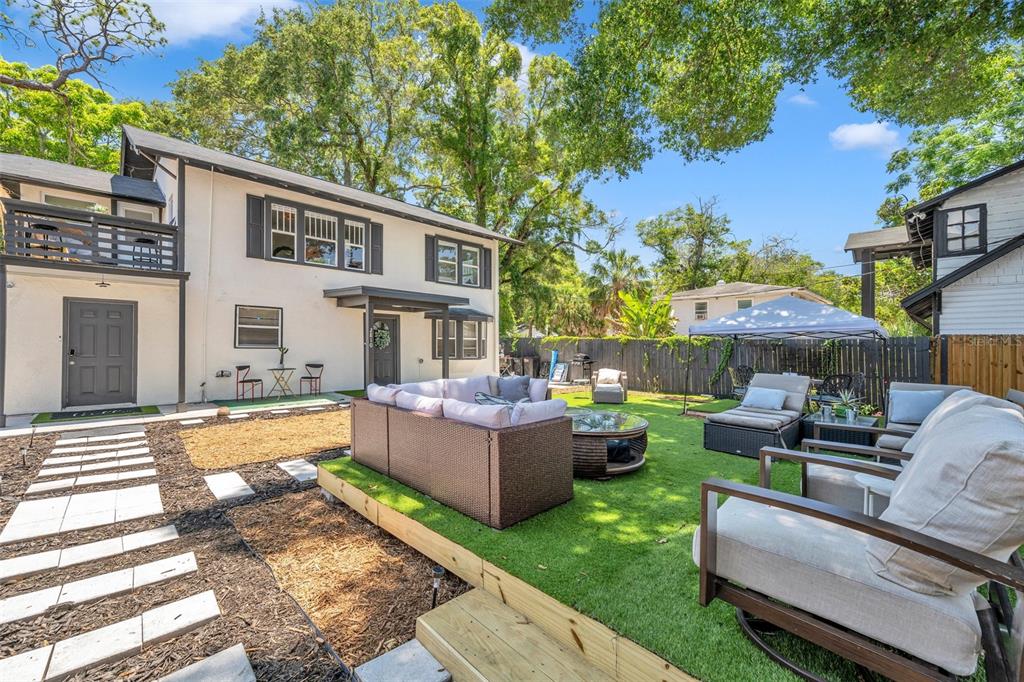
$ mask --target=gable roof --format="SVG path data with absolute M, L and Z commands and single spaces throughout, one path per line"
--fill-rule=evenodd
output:
M 478 225 L 424 207 L 283 169 L 240 156 L 212 149 L 124 124 L 123 156 L 127 162 L 129 154 L 140 150 L 157 155 L 182 159 L 193 165 L 213 169 L 218 172 L 255 180 L 278 187 L 325 198 L 352 206 L 375 211 L 483 238 L 512 242 L 518 241 Z
M 1024 232 L 1011 239 L 994 249 L 936 280 L 901 301 L 901 305 L 910 315 L 918 317 L 927 317 L 930 313 L 931 295 L 960 280 L 987 265 L 999 259 L 1024 245 Z
M 164 205 L 165 198 L 158 185 L 150 180 L 139 179 L 23 155 L 0 153 L 0 177 L 21 182 L 35 183 L 45 186 L 76 191 L 82 191 L 101 194 L 111 197 Z
M 916 212 L 925 212 L 943 203 L 948 199 L 960 193 L 977 187 L 1004 175 L 1024 168 L 1024 158 L 1016 162 L 990 172 L 959 186 L 953 188 L 943 193 L 903 210 L 904 216 L 909 217 Z
M 819 302 L 828 303 L 825 299 L 803 287 L 797 287 L 741 282 L 734 282 L 678 292 L 672 295 L 671 300 L 684 300 L 738 296 L 750 296 L 776 293 L 780 295 L 792 292 L 812 299 Z

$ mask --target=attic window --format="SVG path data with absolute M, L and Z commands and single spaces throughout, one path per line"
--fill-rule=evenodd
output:
M 940 256 L 959 256 L 981 254 L 986 253 L 987 245 L 986 209 L 984 204 L 960 207 L 943 211 L 941 218 L 941 227 L 939 246 Z

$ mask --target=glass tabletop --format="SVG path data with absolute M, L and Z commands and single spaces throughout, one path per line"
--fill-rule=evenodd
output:
M 819 411 L 805 416 L 803 419 L 814 422 L 820 422 L 823 424 L 846 424 L 850 423 L 843 417 L 837 416 L 834 412 L 830 414 L 828 418 L 824 417 L 823 413 Z M 874 426 L 878 421 L 878 417 L 858 415 L 856 419 L 853 423 L 862 426 Z
M 648 428 L 647 420 L 631 414 L 609 411 L 590 411 L 586 413 L 571 414 L 574 433 L 601 434 L 614 434 L 639 430 Z

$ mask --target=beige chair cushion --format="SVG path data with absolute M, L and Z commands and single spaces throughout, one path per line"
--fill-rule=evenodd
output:
M 807 487 L 804 493 L 806 497 L 838 506 L 856 512 L 862 512 L 864 505 L 864 488 L 855 481 L 856 472 L 831 466 L 816 464 L 807 464 Z M 888 505 L 886 501 L 876 498 L 874 509 L 877 515 Z M 894 465 L 878 465 L 884 466 L 898 472 L 902 469 Z
M 563 416 L 567 408 L 567 401 L 560 399 L 553 399 L 536 402 L 520 402 L 513 405 L 511 415 L 511 422 L 513 426 L 559 418 Z
M 829 522 L 731 497 L 718 511 L 715 574 L 899 649 L 961 676 L 974 673 L 980 649 L 980 630 L 970 594 L 942 597 L 920 594 L 875 575 L 864 560 L 866 536 Z M 694 535 L 693 550 L 694 561 L 699 564 L 700 532 Z
M 507 405 L 484 405 L 464 402 L 452 399 L 443 399 L 443 416 L 453 420 L 477 425 L 492 429 L 504 428 L 511 425 L 511 407 Z
M 393 406 L 396 405 L 396 397 L 402 391 L 399 388 L 390 386 L 386 387 L 371 383 L 366 387 L 366 395 L 369 400 L 373 402 L 380 403 Z
M 988 405 L 994 407 L 1007 408 L 1018 411 L 1024 414 L 1024 409 L 1008 401 L 967 389 L 962 389 L 950 395 L 932 411 L 903 447 L 904 453 L 915 454 L 920 445 L 941 421 L 952 414 L 981 405 Z M 881 445 L 881 439 L 879 443 L 880 447 L 889 447 Z
M 624 402 L 624 391 L 621 385 L 617 384 L 597 384 L 592 391 L 592 398 L 593 402 L 606 403 L 611 403 L 620 404 Z
M 441 379 L 425 381 L 412 383 L 398 384 L 391 384 L 388 388 L 396 388 L 419 395 L 435 398 L 444 398 L 445 386 L 445 380 Z
M 875 444 L 877 447 L 895 450 L 904 450 L 906 444 L 910 441 L 910 437 L 905 437 L 889 434 L 884 434 L 878 438 Z
M 530 401 L 535 403 L 544 401 L 546 399 L 548 388 L 548 380 L 540 378 L 531 378 L 529 384 L 528 392 Z
M 606 368 L 602 368 L 598 370 L 596 382 L 598 384 L 618 384 L 621 372 L 619 370 Z
M 799 418 L 800 412 L 786 409 L 775 411 L 740 406 L 717 414 L 709 414 L 705 419 L 710 422 L 763 430 L 777 430 Z
M 464 402 L 475 402 L 475 397 L 476 393 L 490 393 L 490 381 L 488 375 L 478 375 L 469 377 L 445 380 L 444 391 L 444 397 L 457 400 Z
M 803 410 L 810 384 L 810 378 L 806 376 L 757 373 L 751 380 L 748 387 L 756 387 L 785 390 L 787 394 L 783 409 L 799 412 Z
M 1024 542 L 1024 416 L 1012 409 L 979 406 L 948 416 L 936 425 L 898 478 L 888 508 L 879 518 L 1005 562 Z M 982 578 L 882 540 L 871 539 L 868 544 L 868 561 L 878 575 L 919 592 L 938 595 L 965 594 L 984 582 Z
M 396 406 L 400 408 L 415 411 L 433 417 L 441 417 L 443 413 L 443 399 L 427 397 L 404 391 L 399 391 L 395 399 Z

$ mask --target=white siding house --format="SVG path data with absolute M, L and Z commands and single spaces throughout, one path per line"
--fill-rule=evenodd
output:
M 497 366 L 497 246 L 502 237 L 482 227 L 410 204 L 337 185 L 126 126 L 124 131 L 121 174 L 114 175 L 12 155 L 0 157 L 0 196 L 8 239 L 0 256 L 0 340 L 0 416 L 80 407 L 194 402 L 236 397 L 237 366 L 250 366 L 250 377 L 261 378 L 266 392 L 274 385 L 269 370 L 279 365 L 278 345 L 289 348 L 284 364 L 296 369 L 290 385 L 295 392 L 306 363 L 323 363 L 323 390 L 360 388 L 371 382 L 397 382 L 495 371 Z M 443 319 L 449 319 L 448 358 L 444 357 Z
M 726 283 L 720 280 L 715 286 L 683 291 L 672 295 L 671 304 L 676 320 L 676 334 L 686 335 L 690 326 L 701 321 L 713 319 L 749 307 L 790 295 L 810 301 L 829 304 L 827 300 L 803 287 L 791 287 L 741 282 Z
M 902 304 L 911 315 L 921 320 L 931 318 L 933 332 L 944 334 L 1024 334 L 1024 176 L 1024 162 L 1018 162 L 907 210 L 907 228 L 912 244 L 921 243 L 931 246 L 933 282 L 906 299 Z

